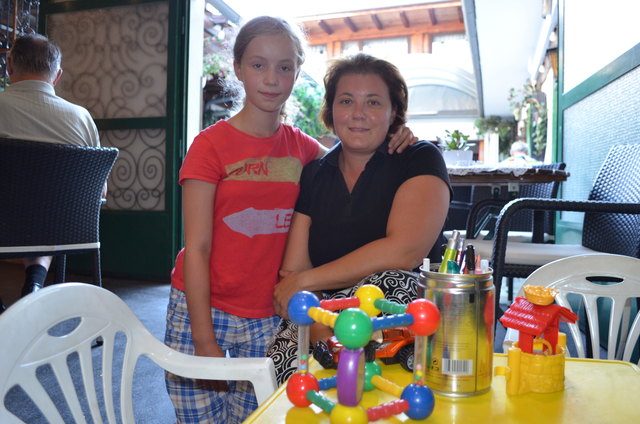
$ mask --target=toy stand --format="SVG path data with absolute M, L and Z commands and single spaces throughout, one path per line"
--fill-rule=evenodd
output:
M 426 299 L 413 300 L 408 306 L 386 300 L 379 287 L 366 284 L 357 290 L 354 297 L 321 301 L 311 292 L 303 291 L 293 296 L 288 306 L 289 318 L 299 326 L 298 370 L 287 382 L 286 392 L 289 400 L 298 407 L 306 407 L 313 403 L 329 414 L 331 423 L 366 423 L 395 415 L 404 412 L 410 419 L 419 420 L 427 418 L 433 411 L 435 399 L 433 393 L 424 383 L 426 337 L 435 332 L 439 324 L 440 314 L 437 307 Z M 375 361 L 365 362 L 364 347 L 370 340 L 374 331 L 406 325 L 415 333 L 414 358 L 414 382 L 403 388 L 384 378 L 380 367 Z M 317 380 L 308 367 L 309 326 L 317 321 L 333 328 L 336 337 L 345 348 L 341 351 L 336 376 Z M 365 409 L 360 404 L 363 392 L 376 389 L 395 396 L 398 400 Z M 320 392 L 332 388 L 337 388 L 338 402 L 334 403 Z M 390 315 L 377 317 L 382 311 Z M 343 309 L 339 314 L 333 311 Z
M 550 349 L 545 349 L 541 354 L 535 353 L 525 353 L 519 347 L 516 341 L 508 352 L 508 363 L 507 367 L 495 367 L 495 374 L 505 376 L 506 380 L 506 391 L 508 395 L 517 395 L 531 392 L 538 393 L 550 393 L 564 390 L 565 349 L 561 346 L 557 346 L 557 353 L 552 355 L 546 354 Z M 543 339 L 539 339 L 544 343 L 548 343 Z

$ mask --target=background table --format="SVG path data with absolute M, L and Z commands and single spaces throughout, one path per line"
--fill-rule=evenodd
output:
M 468 186 L 473 185 L 496 186 L 508 186 L 510 192 L 518 191 L 519 184 L 530 184 L 545 183 L 559 181 L 566 181 L 569 175 L 568 171 L 538 168 L 500 167 L 476 166 L 464 167 L 452 166 L 448 168 L 448 172 L 450 181 L 453 186 Z
M 501 376 L 494 377 L 490 392 L 481 395 L 461 398 L 454 398 L 436 395 L 436 404 L 433 414 L 422 422 L 431 424 L 472 423 L 528 423 L 543 424 L 566 423 L 614 423 L 619 424 L 640 422 L 640 368 L 627 362 L 567 358 L 565 370 L 565 391 L 547 394 L 530 394 L 508 397 L 505 391 L 505 378 Z M 314 405 L 308 408 L 296 408 L 287 400 L 284 385 L 244 422 L 247 423 L 296 423 L 312 424 L 329 423 L 329 416 Z M 382 366 L 384 377 L 402 386 L 410 382 L 412 375 L 397 365 Z M 394 400 L 393 396 L 375 390 L 364 394 L 362 404 L 367 407 Z M 393 423 L 416 422 L 401 414 L 386 420 L 380 420 L 375 423 Z M 313 361 L 312 370 L 318 378 L 334 375 L 335 371 L 323 370 Z M 506 355 L 494 354 L 494 366 L 507 364 Z M 337 392 L 333 389 L 322 393 L 335 402 Z

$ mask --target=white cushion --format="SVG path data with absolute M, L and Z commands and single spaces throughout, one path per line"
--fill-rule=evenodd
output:
M 538 243 L 508 242 L 505 257 L 505 264 L 542 265 L 569 256 L 598 253 L 581 245 Z M 475 239 L 466 241 L 467 245 L 473 245 L 476 253 L 480 255 L 482 259 L 490 259 L 492 255 L 493 245 L 493 240 L 487 240 Z
M 509 242 L 531 242 L 532 236 L 532 232 L 520 231 L 509 231 L 508 236 Z M 545 242 L 550 242 L 554 240 L 554 236 L 545 232 L 544 237 Z M 489 234 L 489 230 L 482 230 L 477 240 L 483 239 Z M 444 237 L 448 239 L 452 236 L 452 231 L 443 231 Z M 459 230 L 460 236 L 466 240 L 466 230 Z M 473 244 L 470 239 L 468 244 Z M 472 239 L 475 241 L 477 239 Z

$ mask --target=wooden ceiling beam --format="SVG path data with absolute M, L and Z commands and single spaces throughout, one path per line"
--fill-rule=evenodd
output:
M 465 29 L 463 24 L 455 22 L 442 24 L 435 27 L 429 24 L 417 25 L 406 28 L 399 26 L 385 29 L 384 38 L 389 38 L 407 36 L 422 33 L 431 37 L 434 35 L 454 33 L 464 33 Z M 309 45 L 315 45 L 328 44 L 337 41 L 351 41 L 380 38 L 380 32 L 376 29 L 360 29 L 357 33 L 353 33 L 350 29 L 337 29 L 332 35 L 314 34 L 309 34 L 307 41 Z
M 332 35 L 334 32 L 330 25 L 326 22 L 324 20 L 320 20 L 318 23 L 319 27 L 328 35 Z
M 436 24 L 437 26 L 438 22 L 437 18 L 435 14 L 435 10 L 433 9 L 429 9 L 428 12 L 429 17 L 431 24 L 435 26 Z
M 353 32 L 358 32 L 358 28 L 350 17 L 345 17 L 343 20 L 346 26 Z
M 378 13 L 402 12 L 413 13 L 417 11 L 421 11 L 433 9 L 447 8 L 456 7 L 460 9 L 462 1 L 458 0 L 453 1 L 404 6 L 374 9 L 363 10 L 347 12 L 341 12 L 329 14 L 315 15 L 305 16 L 296 18 L 296 22 L 301 22 L 317 20 L 322 20 L 335 19 L 347 17 L 367 16 Z
M 410 22 L 406 14 L 406 12 L 402 11 L 399 14 L 403 25 L 405 28 L 409 28 L 411 26 L 410 23 Z
M 373 13 L 372 15 L 371 13 L 371 19 L 375 26 L 378 30 L 383 30 L 384 28 L 384 27 L 377 14 Z

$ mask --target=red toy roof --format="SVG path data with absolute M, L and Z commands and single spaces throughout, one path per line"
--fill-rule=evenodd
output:
M 541 334 L 551 325 L 557 325 L 560 320 L 566 322 L 575 323 L 578 318 L 575 314 L 568 309 L 558 305 L 554 304 L 544 306 L 534 304 L 528 301 L 523 297 L 517 297 L 513 303 L 500 319 L 501 323 L 507 328 L 512 328 L 530 334 L 537 335 Z

